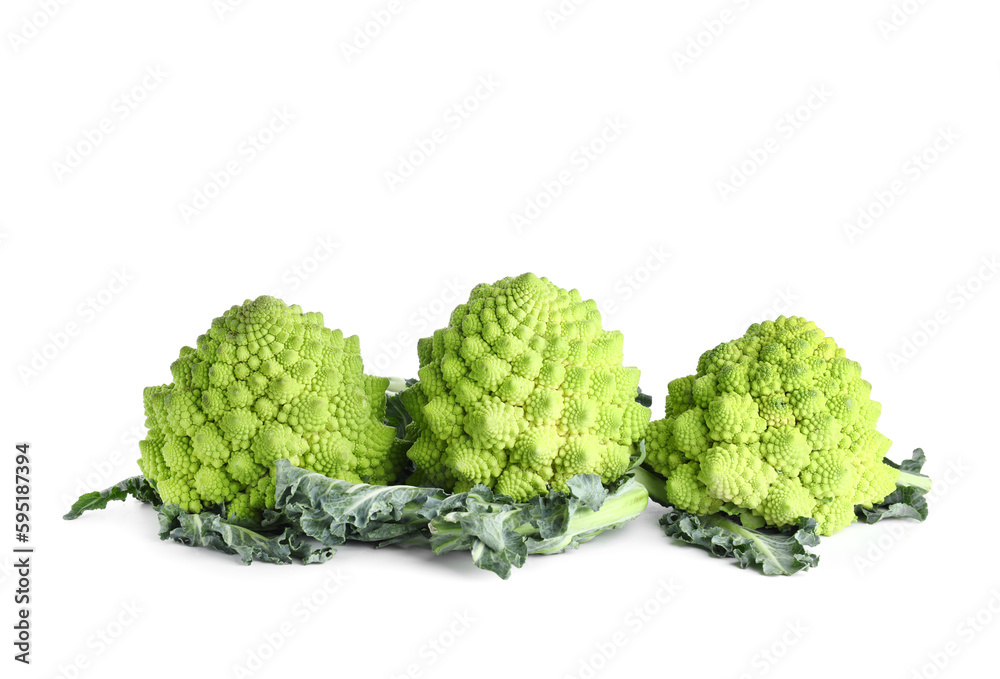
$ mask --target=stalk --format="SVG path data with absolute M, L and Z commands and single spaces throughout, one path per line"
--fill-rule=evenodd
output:
M 900 477 L 898 478 L 896 483 L 897 487 L 914 487 L 919 489 L 926 493 L 930 491 L 932 483 L 930 477 L 921 474 L 905 471 L 901 471 Z
M 589 540 L 605 530 L 616 528 L 636 518 L 647 507 L 649 495 L 644 485 L 631 478 L 608 497 L 596 512 L 584 507 L 579 508 L 571 517 L 564 532 L 552 538 L 532 541 L 528 549 L 528 554 L 552 554 L 561 552 L 576 543 L 581 543 Z
M 644 486 L 648 493 L 650 499 L 665 507 L 671 506 L 672 504 L 667 497 L 666 493 L 665 480 L 662 476 L 654 473 L 643 467 L 638 467 L 634 473 L 634 479 Z

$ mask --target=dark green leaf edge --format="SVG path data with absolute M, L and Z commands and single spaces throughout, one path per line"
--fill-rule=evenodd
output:
M 700 547 L 721 558 L 735 558 L 740 568 L 755 567 L 766 575 L 790 575 L 817 566 L 820 558 L 809 549 L 819 544 L 815 521 L 803 518 L 797 526 L 780 529 L 769 528 L 751 529 L 741 525 L 739 519 L 720 512 L 709 516 L 697 516 L 674 508 L 666 497 L 663 477 L 647 469 L 640 469 L 635 476 L 646 486 L 651 499 L 668 509 L 659 521 L 667 536 Z M 860 521 L 870 524 L 889 518 L 908 518 L 924 521 L 928 514 L 926 495 L 932 486 L 930 478 L 920 473 L 926 461 L 924 451 L 917 447 L 909 459 L 897 464 L 887 459 L 886 463 L 902 471 L 896 489 L 880 503 L 870 508 L 858 506 L 855 511 Z
M 406 439 L 406 429 L 409 424 L 412 423 L 412 419 L 403 402 L 400 395 L 403 390 L 395 392 L 387 392 L 386 396 L 387 402 L 384 423 L 396 429 L 396 439 Z M 405 388 L 409 388 L 418 381 L 412 378 L 403 381 Z
M 440 489 L 411 486 L 376 486 L 353 484 L 294 467 L 286 461 L 278 461 L 276 510 L 301 533 L 330 548 L 350 540 L 375 543 L 379 547 L 396 544 L 429 546 L 436 555 L 458 550 L 469 551 L 476 565 L 507 579 L 513 567 L 522 567 L 528 554 L 553 554 L 577 547 L 605 530 L 617 528 L 642 513 L 649 499 L 645 489 L 631 477 L 641 458 L 610 488 L 603 487 L 598 476 L 580 475 L 569 480 L 567 492 L 554 491 L 520 504 L 481 485 L 466 492 L 450 494 Z
M 706 516 L 697 516 L 669 508 L 659 521 L 667 536 L 702 548 L 719 558 L 734 558 L 741 570 L 753 566 L 765 575 L 790 575 L 818 566 L 819 556 L 809 549 L 819 544 L 819 537 L 815 532 L 817 524 L 814 519 L 801 519 L 799 524 L 792 529 L 782 531 L 771 529 L 749 529 L 739 524 L 735 518 L 719 513 Z
M 505 578 L 531 554 L 554 554 L 575 548 L 604 531 L 622 526 L 643 512 L 649 499 L 645 488 L 631 477 L 644 457 L 640 455 L 623 477 L 607 488 L 596 475 L 580 475 L 568 480 L 568 492 L 555 491 L 520 504 L 481 485 L 467 492 L 450 494 L 440 489 L 409 486 L 380 486 L 350 483 L 293 466 L 286 460 L 277 461 L 276 508 L 265 511 L 261 522 L 226 518 L 225 505 L 210 507 L 198 514 L 187 513 L 175 505 L 162 505 L 153 485 L 142 476 L 132 477 L 104 491 L 88 493 L 78 500 L 64 518 L 75 519 L 86 511 L 106 508 L 111 500 L 124 500 L 129 496 L 153 504 L 158 513 L 160 537 L 187 545 L 215 550 L 238 557 L 245 564 L 260 561 L 279 564 L 324 562 L 335 554 L 335 548 L 349 541 L 371 542 L 380 547 L 396 544 L 426 546 L 437 554 L 458 550 L 470 551 L 475 565 Z
M 84 494 L 73 504 L 68 512 L 62 517 L 66 520 L 74 520 L 87 511 L 105 509 L 110 501 L 125 501 L 130 495 L 142 502 L 152 504 L 155 508 L 163 504 L 153 485 L 143 475 L 137 475 L 126 479 L 102 491 L 94 491 Z
M 653 401 L 653 399 L 651 395 L 644 392 L 641 387 L 637 387 L 637 395 L 635 401 L 641 405 L 647 408 L 651 408 Z
M 913 451 L 910 459 L 904 460 L 898 465 L 887 459 L 886 463 L 902 471 L 895 490 L 879 503 L 870 508 L 856 506 L 855 512 L 860 522 L 874 524 L 884 519 L 897 518 L 906 518 L 921 521 L 926 520 L 929 510 L 926 497 L 931 488 L 931 479 L 920 472 L 926 461 L 925 453 L 920 447 Z

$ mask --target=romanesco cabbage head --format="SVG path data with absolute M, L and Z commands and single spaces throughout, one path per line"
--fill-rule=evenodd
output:
M 645 432 L 651 411 L 635 402 L 640 370 L 623 366 L 623 337 L 620 332 L 602 330 L 600 314 L 593 300 L 582 300 L 578 290 L 565 290 L 531 273 L 475 287 L 468 301 L 454 309 L 448 326 L 419 341 L 419 382 L 402 394 L 419 435 L 407 453 L 417 469 L 410 483 L 428 483 L 459 492 L 481 483 L 519 501 L 547 492 L 549 487 L 565 491 L 567 479 L 580 473 L 596 474 L 607 484 L 622 475 Z
M 262 296 L 226 311 L 197 342 L 197 348 L 184 347 L 171 367 L 173 383 L 144 389 L 147 436 L 140 444 L 142 473 L 153 483 L 165 504 L 175 504 L 189 512 L 199 512 L 207 506 L 225 503 L 228 515 L 249 518 L 274 505 L 276 459 L 287 459 L 294 465 L 351 482 L 391 483 L 400 475 L 405 459 L 401 448 L 393 446 L 395 430 L 383 424 L 387 379 L 364 375 L 357 335 L 345 338 L 340 330 L 326 329 L 320 313 L 303 313 L 298 305 L 289 306 L 274 297 Z
M 671 381 L 668 386 L 666 418 L 650 423 L 646 440 L 648 466 L 666 478 L 667 497 L 678 509 L 701 515 L 723 510 L 774 526 L 794 525 L 801 516 L 815 518 L 820 534 L 829 535 L 855 521 L 855 505 L 870 507 L 893 491 L 900 472 L 882 461 L 892 442 L 876 430 L 881 406 L 870 398 L 871 385 L 861 378 L 861 368 L 813 323 L 794 316 L 752 325 L 743 337 L 720 345 L 700 356 L 696 374 Z

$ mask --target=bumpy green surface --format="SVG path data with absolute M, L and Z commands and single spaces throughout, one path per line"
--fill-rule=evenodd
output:
M 271 297 L 263 296 L 227 310 L 197 342 L 197 349 L 185 346 L 171 368 L 173 383 L 144 389 L 147 436 L 140 444 L 140 470 L 156 487 L 165 504 L 175 504 L 187 512 L 198 512 L 210 505 L 226 502 L 228 514 L 249 518 L 274 505 L 275 461 L 283 458 L 300 467 L 352 482 L 391 483 L 400 475 L 405 460 L 399 448 L 393 447 L 394 429 L 384 425 L 386 379 L 364 375 L 357 336 L 344 338 L 342 332 L 324 327 L 321 313 L 309 313 Z
M 882 407 L 870 398 L 871 385 L 861 378 L 861 365 L 846 358 L 843 351 L 813 323 L 794 316 L 752 325 L 743 337 L 717 346 L 700 357 L 696 374 L 669 382 L 666 418 L 652 423 L 647 434 L 647 465 L 666 478 L 667 498 L 679 509 L 698 515 L 722 510 L 777 527 L 797 523 L 800 517 L 815 518 L 820 534 L 829 535 L 855 521 L 855 506 L 871 507 L 893 491 L 900 472 L 882 461 L 892 442 L 875 429 Z
M 607 484 L 621 476 L 647 427 L 651 411 L 635 402 L 640 372 L 636 367 L 623 367 L 623 335 L 618 331 L 603 331 L 596 303 L 530 273 L 475 287 L 468 301 L 454 309 L 448 326 L 419 341 L 419 383 L 402 394 L 419 434 L 408 454 L 417 468 L 412 483 L 428 483 L 453 491 L 465 491 L 480 483 L 519 501 L 547 492 L 548 487 L 566 491 L 566 480 L 577 474 L 596 474 Z

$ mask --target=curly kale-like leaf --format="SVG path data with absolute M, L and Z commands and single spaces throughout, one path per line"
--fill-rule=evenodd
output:
M 733 517 L 720 513 L 704 516 L 698 516 L 670 508 L 659 520 L 667 536 L 704 548 L 714 556 L 735 558 L 740 569 L 754 566 L 766 575 L 790 575 L 817 566 L 820 557 L 808 549 L 819 544 L 819 537 L 815 532 L 817 524 L 814 519 L 801 519 L 799 525 L 782 530 L 770 529 L 749 529 L 743 526 Z
M 267 512 L 263 523 L 226 517 L 225 506 L 210 507 L 197 514 L 187 513 L 175 504 L 164 505 L 151 482 L 141 475 L 124 480 L 102 491 L 94 491 L 81 496 L 63 518 L 71 521 L 89 510 L 105 509 L 110 501 L 123 501 L 131 496 L 145 503 L 152 504 L 158 515 L 160 539 L 170 539 L 185 545 L 203 547 L 238 556 L 243 563 L 248 564 L 255 560 L 276 563 L 291 563 L 293 558 L 309 563 L 326 561 L 334 554 L 333 550 L 326 548 L 316 549 L 295 529 L 285 524 L 284 520 L 273 512 Z
M 552 492 L 520 504 L 483 486 L 475 486 L 469 492 L 449 494 L 440 489 L 409 486 L 375 486 L 349 483 L 295 467 L 283 459 L 277 463 L 276 509 L 284 521 L 327 547 L 337 546 L 348 540 L 373 542 L 380 547 L 396 543 L 428 545 L 437 555 L 456 550 L 470 551 L 475 565 L 507 579 L 513 567 L 522 567 L 528 554 L 552 554 L 576 547 L 608 529 L 615 528 L 635 518 L 645 508 L 648 497 L 644 487 L 627 477 L 609 491 L 596 476 L 582 475 L 569 480 L 569 492 Z
M 62 517 L 66 520 L 73 520 L 80 517 L 86 511 L 105 509 L 110 501 L 125 501 L 130 495 L 142 502 L 158 507 L 162 502 L 154 486 L 143 475 L 138 475 L 126 479 L 102 491 L 94 491 L 84 494 L 73 504 L 68 512 Z
M 301 530 L 305 535 L 329 547 L 339 546 L 349 540 L 390 544 L 422 537 L 426 531 L 428 519 L 423 512 L 448 496 L 443 490 L 410 486 L 384 486 L 348 482 L 296 467 L 286 460 L 278 460 L 277 465 L 276 512 L 285 521 Z
M 437 554 L 458 550 L 470 551 L 475 564 L 506 579 L 514 567 L 522 567 L 528 554 L 556 554 L 578 547 L 606 530 L 617 528 L 638 516 L 648 504 L 648 494 L 638 482 L 628 478 L 611 491 L 603 487 L 596 475 L 578 475 L 567 482 L 569 490 L 531 498 L 528 502 L 517 503 L 507 496 L 495 494 L 484 486 L 476 486 L 468 492 L 451 495 L 429 522 L 431 548 Z
M 675 509 L 665 493 L 665 479 L 649 470 L 639 469 L 635 477 L 646 486 L 651 499 L 668 509 L 659 522 L 668 536 L 701 547 L 716 556 L 735 558 L 742 569 L 752 565 L 768 575 L 782 574 L 787 575 L 817 566 L 819 557 L 808 549 L 819 544 L 815 520 L 802 518 L 798 525 L 777 529 L 772 527 L 752 528 L 741 523 L 740 519 L 721 512 L 706 516 L 697 516 Z M 930 478 L 920 473 L 925 461 L 924 451 L 917 448 L 910 459 L 898 465 L 888 460 L 887 464 L 901 470 L 897 488 L 880 503 L 870 508 L 856 506 L 855 512 L 859 520 L 871 524 L 887 518 L 911 518 L 923 521 L 928 515 L 926 496 L 932 486 Z
M 531 524 L 524 515 L 523 508 L 505 496 L 495 495 L 488 487 L 477 485 L 467 492 L 453 495 L 438 508 L 438 512 L 428 523 L 431 549 L 438 555 L 457 550 L 469 551 L 476 566 L 493 572 L 506 580 L 513 567 L 522 567 L 529 552 L 524 531 L 531 531 Z
M 269 528 L 249 520 L 225 519 L 221 514 L 211 510 L 195 514 L 185 512 L 175 505 L 166 505 L 159 508 L 160 539 L 169 539 L 188 546 L 202 547 L 238 556 L 245 565 L 258 561 L 280 564 L 290 564 L 295 557 L 305 563 L 317 563 L 327 561 L 336 551 L 328 547 L 314 548 L 297 529 L 289 526 L 279 529 L 273 525 Z
M 922 521 L 928 517 L 928 506 L 925 496 L 925 492 L 917 488 L 903 486 L 896 489 L 880 503 L 869 509 L 859 505 L 854 509 L 859 521 L 870 524 L 876 523 L 884 519 L 895 518 L 907 518 Z
M 531 537 L 528 541 L 529 554 L 553 554 L 575 548 L 606 530 L 618 528 L 633 519 L 648 506 L 648 493 L 642 485 L 630 477 L 609 491 L 601 486 L 599 478 L 591 475 L 581 475 L 566 481 L 570 490 L 566 502 L 559 499 L 554 502 L 547 496 L 541 496 L 529 506 L 533 525 L 537 526 L 540 538 Z
M 895 468 L 900 469 L 901 473 L 897 483 L 897 488 L 879 503 L 870 508 L 859 506 L 854 509 L 859 520 L 869 524 L 873 524 L 883 519 L 896 518 L 908 518 L 922 521 L 926 519 L 929 511 L 926 496 L 931 488 L 931 479 L 920 472 L 926 461 L 926 457 L 922 449 L 918 448 L 913 451 L 912 457 L 897 465 L 886 458 L 886 463 Z
M 293 466 L 286 460 L 276 461 L 276 509 L 265 511 L 261 521 L 228 518 L 225 505 L 210 506 L 197 514 L 185 512 L 175 505 L 162 505 L 151 484 L 141 476 L 128 479 L 105 491 L 84 495 L 65 517 L 74 519 L 86 510 L 104 508 L 109 500 L 124 500 L 129 494 L 154 505 L 158 513 L 160 538 L 235 555 L 246 565 L 256 561 L 286 564 L 298 559 L 306 563 L 324 562 L 333 556 L 336 548 L 348 541 L 372 542 L 378 547 L 396 544 L 429 546 L 437 555 L 456 550 L 470 551 L 475 565 L 507 578 L 513 568 L 523 566 L 528 554 L 553 554 L 575 548 L 606 530 L 616 528 L 640 515 L 649 500 L 645 488 L 631 477 L 641 457 L 624 477 L 608 488 L 602 485 L 598 476 L 582 475 L 569 479 L 567 492 L 552 492 L 520 504 L 481 485 L 467 492 L 450 494 L 441 489 L 411 486 L 382 486 L 344 481 Z

